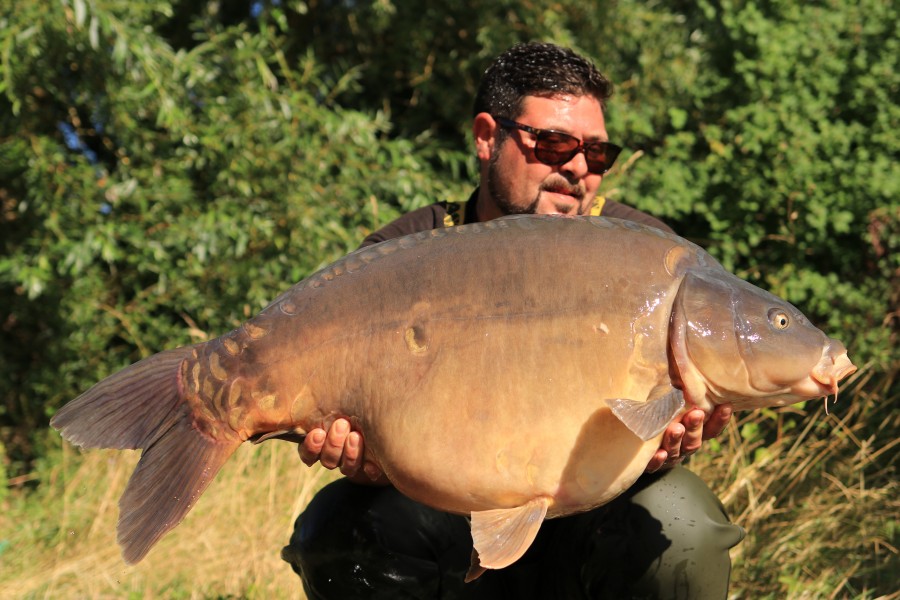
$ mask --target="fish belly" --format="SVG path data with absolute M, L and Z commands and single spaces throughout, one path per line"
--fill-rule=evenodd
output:
M 516 323 L 478 324 L 478 331 L 467 335 L 458 326 L 444 332 L 435 327 L 430 336 L 434 357 L 416 380 L 371 390 L 372 403 L 362 426 L 367 443 L 394 484 L 410 497 L 447 511 L 460 513 L 521 505 L 535 497 L 552 497 L 551 514 L 577 512 L 609 501 L 630 486 L 644 468 L 658 445 L 658 438 L 645 443 L 626 428 L 606 407 L 606 398 L 646 396 L 656 380 L 627 378 L 633 357 L 619 352 L 614 359 L 604 346 L 589 338 L 596 335 L 588 317 L 557 318 L 542 324 L 539 318 L 523 319 Z M 568 332 L 566 336 L 554 335 L 560 329 Z

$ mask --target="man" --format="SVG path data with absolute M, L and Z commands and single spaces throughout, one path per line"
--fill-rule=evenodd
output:
M 583 514 L 544 522 L 532 547 L 515 564 L 466 584 L 462 582 L 469 565 L 471 543 L 467 518 L 438 512 L 408 499 L 388 485 L 377 464 L 366 461 L 363 437 L 340 418 L 326 431 L 312 430 L 299 450 L 303 461 L 340 469 L 348 477 L 324 487 L 298 519 L 295 532 L 282 555 L 300 575 L 310 599 L 355 598 L 725 598 L 730 570 L 728 549 L 740 541 L 743 531 L 729 522 L 720 503 L 701 480 L 677 464 L 700 447 L 701 441 L 719 434 L 731 416 L 726 405 L 708 417 L 697 408 L 669 427 L 645 474 L 627 493 L 605 506 Z M 612 165 L 621 148 L 609 143 L 602 109 L 613 88 L 588 60 L 552 44 L 519 44 L 498 57 L 486 71 L 475 100 L 473 130 L 482 183 L 463 206 L 439 203 L 412 212 L 366 238 L 363 246 L 418 231 L 522 213 L 575 215 L 596 214 L 633 220 L 672 231 L 656 218 L 596 195 L 604 174 Z

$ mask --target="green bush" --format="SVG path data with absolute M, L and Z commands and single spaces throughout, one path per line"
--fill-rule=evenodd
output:
M 0 433 L 17 471 L 33 452 L 34 435 L 58 406 L 114 369 L 162 348 L 220 334 L 252 314 L 289 285 L 354 247 L 365 234 L 402 212 L 436 199 L 465 197 L 475 172 L 466 134 L 474 88 L 488 60 L 517 40 L 551 39 L 586 52 L 618 85 L 607 128 L 629 150 L 605 183 L 606 193 L 667 219 L 679 232 L 708 248 L 726 267 L 796 303 L 831 334 L 845 340 L 855 361 L 885 373 L 897 368 L 899 201 L 896 6 L 876 0 L 817 3 L 699 2 L 648 5 L 630 0 L 606 8 L 571 0 L 483 4 L 456 0 L 438 8 L 397 0 L 374 0 L 351 3 L 156 1 L 144 2 L 67 0 L 4 11 L 0 28 L 0 296 L 3 333 L 0 343 Z
M 843 338 L 859 363 L 879 362 L 882 369 L 895 360 L 898 327 L 896 293 L 898 283 L 896 235 L 900 215 L 897 125 L 900 120 L 896 5 L 878 0 L 824 2 L 681 2 L 652 4 L 631 0 L 611 5 L 570 0 L 481 4 L 459 0 L 423 9 L 420 3 L 376 0 L 337 6 L 311 3 L 289 19 L 296 27 L 287 32 L 295 50 L 312 49 L 323 61 L 323 73 L 337 82 L 351 65 L 358 84 L 340 89 L 337 98 L 346 105 L 386 110 L 400 135 L 415 135 L 427 130 L 462 150 L 475 88 L 487 61 L 516 41 L 547 39 L 585 51 L 617 85 L 608 125 L 611 136 L 628 149 L 604 186 L 609 194 L 668 220 L 680 233 L 706 247 L 730 269 L 797 304 L 831 334 Z
M 113 371 L 155 351 L 221 334 L 256 312 L 288 286 L 351 249 L 369 232 L 405 211 L 438 199 L 467 197 L 476 172 L 468 138 L 471 103 L 480 74 L 494 56 L 515 42 L 541 38 L 574 47 L 590 56 L 618 86 L 608 114 L 608 131 L 627 150 L 604 183 L 604 193 L 658 215 L 742 276 L 790 300 L 850 349 L 851 358 L 866 369 L 840 394 L 857 402 L 821 423 L 820 405 L 746 415 L 694 464 L 707 469 L 729 509 L 755 528 L 736 563 L 738 588 L 755 597 L 799 597 L 825 571 L 822 594 L 861 597 L 896 588 L 896 551 L 895 492 L 900 310 L 900 216 L 898 154 L 898 7 L 880 0 L 675 2 L 553 0 L 425 3 L 403 0 L 312 2 L 293 0 L 70 1 L 14 4 L 0 0 L 0 503 L 28 503 L 13 481 L 41 487 L 41 462 L 59 461 L 58 436 L 47 428 L 48 418 L 60 405 Z M 759 507 L 753 487 L 763 481 L 773 508 Z M 797 557 L 791 568 L 777 568 L 787 557 Z
M 897 231 L 900 226 L 900 167 L 895 160 L 900 146 L 895 131 L 900 121 L 896 6 L 871 0 L 859 3 L 702 3 L 671 36 L 681 34 L 683 47 L 673 53 L 670 72 L 682 76 L 682 87 L 667 95 L 668 111 L 649 115 L 645 128 L 650 134 L 639 145 L 643 152 L 619 182 L 623 195 L 650 211 L 670 218 L 680 232 L 701 242 L 730 269 L 797 304 L 828 331 L 844 340 L 857 361 L 883 360 L 896 345 L 898 322 L 888 316 L 895 312 L 898 277 Z M 644 61 L 651 78 L 665 79 L 658 56 Z
M 304 53 L 291 65 L 284 60 L 285 37 L 272 27 L 212 26 L 196 20 L 191 48 L 174 49 L 151 28 L 163 16 L 177 17 L 165 3 L 134 13 L 132 3 L 120 2 L 107 9 L 81 3 L 23 8 L 3 29 L 5 103 L 0 155 L 8 158 L 3 167 L 0 278 L 4 330 L 0 350 L 4 377 L 0 378 L 0 425 L 19 469 L 32 452 L 30 433 L 44 428 L 52 411 L 100 378 L 152 352 L 224 333 L 255 313 L 288 286 L 356 247 L 364 235 L 408 209 L 437 199 L 468 194 L 465 184 L 439 175 L 466 162 L 468 156 L 439 148 L 428 139 L 390 138 L 390 123 L 383 115 L 342 108 L 327 100 L 336 91 L 324 84 L 314 55 Z

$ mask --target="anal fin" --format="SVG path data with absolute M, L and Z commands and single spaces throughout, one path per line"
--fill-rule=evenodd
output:
M 605 400 L 613 414 L 630 430 L 644 441 L 649 441 L 662 432 L 674 418 L 685 406 L 684 396 L 681 391 L 669 385 L 662 388 L 655 388 L 648 400 L 642 401 L 620 398 Z
M 486 569 L 499 569 L 510 565 L 523 555 L 533 542 L 546 515 L 550 500 L 546 497 L 536 498 L 521 506 L 508 509 L 495 509 L 471 513 L 471 530 L 474 548 L 471 567 L 466 577 L 466 582 L 470 582 L 484 573 Z

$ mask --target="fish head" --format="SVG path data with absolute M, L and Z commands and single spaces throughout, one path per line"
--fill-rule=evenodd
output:
M 686 272 L 672 309 L 670 336 L 670 355 L 673 359 L 675 373 L 688 399 L 702 408 L 711 408 L 711 404 L 730 402 L 737 410 L 771 406 L 780 406 L 837 393 L 838 382 L 856 370 L 840 341 L 830 338 L 817 328 L 795 307 L 786 301 L 723 270 L 714 269 Z

